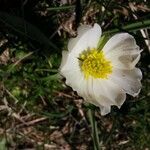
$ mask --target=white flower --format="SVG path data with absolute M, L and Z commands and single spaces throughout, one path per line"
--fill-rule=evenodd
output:
M 110 112 L 111 108 L 111 105 L 116 105 L 119 109 L 124 102 L 126 98 L 126 93 L 133 96 L 137 96 L 140 92 L 141 86 L 142 73 L 139 69 L 135 67 L 140 58 L 140 54 L 141 52 L 136 44 L 135 40 L 132 36 L 127 33 L 123 33 L 117 34 L 110 38 L 103 47 L 102 49 L 98 49 L 98 44 L 102 34 L 101 28 L 97 23 L 92 27 L 87 25 L 83 25 L 78 28 L 77 33 L 78 31 L 78 36 L 69 40 L 68 47 L 68 51 L 62 51 L 62 60 L 60 68 L 60 72 L 66 79 L 66 84 L 73 88 L 74 91 L 77 91 L 78 95 L 84 98 L 88 102 L 100 107 L 102 116 Z

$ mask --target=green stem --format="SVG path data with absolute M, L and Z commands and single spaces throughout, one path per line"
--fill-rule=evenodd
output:
M 94 150 L 100 150 L 101 149 L 100 146 L 99 139 L 98 130 L 97 123 L 95 119 L 95 115 L 94 110 L 88 109 L 88 113 L 89 119 L 91 125 L 92 131 L 92 137 L 94 148 Z
M 58 73 L 56 73 L 56 74 L 48 76 L 49 77 L 45 77 L 41 78 L 41 80 L 45 81 L 58 80 L 62 78 L 60 74 Z
M 55 7 L 47 8 L 48 11 L 55 11 L 66 10 L 75 8 L 75 5 L 70 5 L 72 6 L 65 6 Z
M 150 28 L 150 20 L 144 20 L 140 21 L 133 23 L 127 25 L 120 28 L 116 28 L 108 31 L 105 31 L 104 34 L 112 34 L 122 31 L 126 31 L 131 32 L 146 28 Z

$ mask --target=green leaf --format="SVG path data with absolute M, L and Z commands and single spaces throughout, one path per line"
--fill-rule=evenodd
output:
M 6 139 L 4 137 L 2 140 L 1 138 L 0 145 L 0 150 L 7 150 L 6 143 Z
M 104 32 L 104 34 L 112 34 L 122 31 L 128 32 L 132 32 L 142 29 L 146 28 L 150 28 L 150 20 L 147 19 L 147 20 L 136 21 L 136 22 L 128 24 L 124 26 L 117 28 L 107 31 Z
M 43 115 L 48 117 L 51 118 L 62 118 L 66 116 L 67 115 L 72 112 L 73 108 L 73 106 L 68 107 L 70 108 L 66 108 L 68 109 L 64 112 L 54 112 L 52 113 L 48 112 L 44 112 L 40 113 L 43 114 Z
M 63 6 L 59 7 L 61 6 L 57 7 L 52 7 L 46 9 L 49 11 L 62 11 L 75 8 L 75 5 L 70 5 L 72 6 Z
M 61 79 L 61 75 L 58 73 L 55 74 L 47 76 L 49 77 L 44 77 L 39 80 L 46 81 L 51 81 L 54 80 L 52 81 L 57 80 Z
M 51 42 L 50 41 L 37 27 L 31 24 L 22 18 L 3 12 L 0 12 L 0 22 L 4 23 L 7 27 L 18 33 L 18 34 L 34 41 L 39 42 L 42 46 L 43 44 L 45 48 L 49 48 L 51 47 L 55 49 L 57 49 L 55 45 Z
M 100 39 L 98 43 L 98 47 L 97 48 L 98 50 L 102 50 L 104 46 L 108 40 L 109 38 L 108 34 L 104 34 L 106 35 L 103 35 Z

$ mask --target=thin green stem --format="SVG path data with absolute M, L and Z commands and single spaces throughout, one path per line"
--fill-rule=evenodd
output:
M 25 59 L 30 56 L 35 52 L 30 52 L 24 56 L 13 64 L 11 69 L 18 65 L 21 61 L 25 60 Z
M 97 123 L 95 119 L 95 115 L 94 110 L 89 109 L 88 111 L 88 115 L 92 130 L 92 136 L 91 134 L 92 138 L 94 147 L 94 150 L 100 150 L 101 149 L 100 146 L 99 139 L 98 130 Z
M 6 93 L 14 100 L 15 100 L 15 101 L 17 104 L 19 100 L 8 90 L 5 88 Z
M 66 10 L 75 8 L 75 5 L 70 5 L 72 6 L 65 6 L 55 7 L 47 8 L 48 11 L 55 11 Z
M 49 81 L 54 80 L 58 80 L 62 78 L 60 74 L 58 73 L 56 73 L 56 74 L 48 76 L 48 77 L 41 78 L 41 80 Z
M 127 25 L 120 28 L 116 28 L 108 31 L 105 31 L 104 34 L 113 34 L 121 31 L 132 32 L 142 29 L 146 28 L 150 28 L 150 20 L 144 20 L 140 21 L 133 23 Z

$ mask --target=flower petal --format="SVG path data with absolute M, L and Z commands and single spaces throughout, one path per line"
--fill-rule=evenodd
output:
M 121 105 L 122 105 L 126 98 L 126 94 L 125 93 L 118 85 L 114 83 L 110 80 L 94 80 L 94 84 L 93 89 L 94 93 L 93 93 L 95 96 L 98 103 L 100 103 L 100 105 L 108 107 L 108 106 L 115 105 L 119 107 L 119 109 Z
M 84 34 L 85 34 L 90 30 L 93 28 L 89 25 L 82 25 L 80 26 L 79 26 L 77 30 L 77 34 L 78 34 L 76 38 L 71 38 L 68 43 L 68 49 L 69 51 L 73 50 L 73 49 L 79 41 L 82 36 L 84 36 Z
M 101 111 L 101 114 L 104 115 L 110 112 L 110 106 L 111 108 L 110 102 L 112 105 L 112 102 L 106 97 L 102 96 L 98 97 L 98 100 L 95 96 L 93 92 L 93 80 L 91 77 L 90 80 L 85 80 L 83 75 L 79 76 L 80 75 L 76 73 L 78 72 L 71 72 L 71 74 L 68 72 L 66 80 L 66 84 L 72 87 L 74 91 L 76 91 L 77 92 L 79 96 L 83 97 L 85 101 L 95 105 L 99 107 L 100 107 Z M 104 106 L 100 104 L 102 104 L 105 103 L 106 105 Z M 105 102 L 106 101 L 108 102 Z
M 112 37 L 106 44 L 103 49 L 103 50 L 105 54 L 107 59 L 108 59 L 112 62 L 113 66 L 113 67 L 121 69 L 125 69 L 130 70 L 128 69 L 133 69 L 139 60 L 140 59 L 140 55 L 141 51 L 140 51 L 138 46 L 137 46 L 134 38 L 130 35 L 126 33 L 121 33 L 123 34 L 118 34 Z
M 62 51 L 62 57 L 61 64 L 59 68 L 59 70 L 60 70 L 64 67 L 67 62 L 68 56 L 68 51 Z
M 78 32 L 78 36 L 75 38 L 73 38 L 69 41 L 68 46 L 68 50 L 73 53 L 74 56 L 78 56 L 80 53 L 88 48 L 96 48 L 99 41 L 100 37 L 102 33 L 101 28 L 98 24 L 95 23 L 93 27 L 92 27 L 85 25 L 80 26 L 77 31 Z
M 88 84 L 87 80 L 85 79 L 83 74 L 80 70 L 76 69 L 67 70 L 67 68 L 65 71 L 65 68 L 62 72 L 62 75 L 66 77 L 66 84 L 71 87 L 72 87 L 72 89 L 78 93 L 78 95 L 84 98 L 84 100 L 86 100 L 91 103 L 94 103 L 92 102 L 93 100 L 93 94 L 89 91 Z
M 116 50 L 116 49 L 120 49 L 122 51 L 130 50 L 134 49 L 133 50 L 137 48 L 138 46 L 137 47 L 136 42 L 133 36 L 127 33 L 119 33 L 121 34 L 116 34 L 110 38 L 103 48 L 103 50 L 105 53 L 106 54 Z
M 80 71 L 81 70 L 79 65 L 79 61 L 78 58 L 74 57 L 73 55 L 66 51 L 63 51 L 62 56 L 62 60 L 59 71 L 60 71 L 60 74 L 67 78 L 65 75 L 66 73 L 66 76 L 68 72 Z
M 118 83 L 119 83 L 118 85 L 123 89 L 124 89 L 125 92 L 135 97 L 136 96 L 138 95 L 141 89 L 141 85 L 142 86 L 140 81 L 142 78 L 142 74 L 140 69 L 136 68 L 132 70 L 117 70 L 119 69 L 114 70 L 112 75 L 110 76 L 111 80 L 112 81 L 117 84 Z
M 84 86 L 84 81 L 83 83 L 84 79 L 82 76 L 82 73 L 81 75 L 79 71 L 73 71 L 71 72 L 66 73 L 66 84 L 69 86 L 73 88 L 73 90 L 79 93 L 79 97 L 81 92 L 82 94 L 86 86 Z
M 133 69 L 138 62 L 140 58 L 141 54 L 140 56 L 141 51 L 134 50 L 130 51 L 124 51 L 120 52 L 122 51 L 118 52 L 117 50 L 113 53 L 108 54 L 107 53 L 106 58 L 111 61 L 112 65 L 114 68 L 123 69 L 129 70 Z
M 110 113 L 111 109 L 111 106 L 106 106 L 108 107 L 104 106 L 100 106 L 101 114 L 103 116 L 109 113 Z
M 120 108 L 123 103 L 124 102 L 126 98 L 126 94 L 125 93 L 119 86 L 108 80 L 96 80 L 91 78 L 87 80 L 84 80 L 77 90 L 77 93 L 87 101 L 101 108 L 101 114 L 104 115 L 110 112 L 111 105 L 115 105 L 119 107 Z

